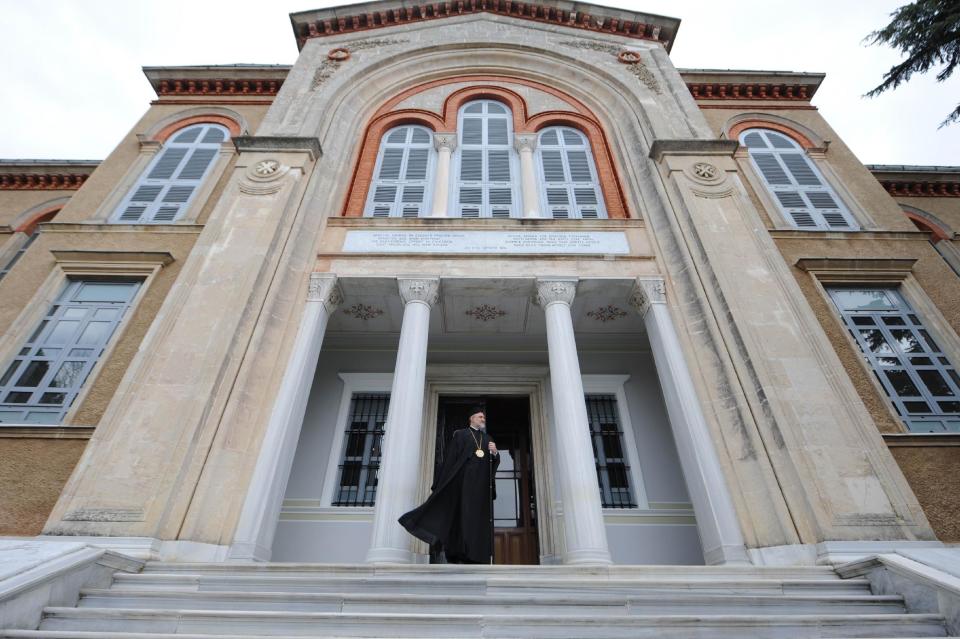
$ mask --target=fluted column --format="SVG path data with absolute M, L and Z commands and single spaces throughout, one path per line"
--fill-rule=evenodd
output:
M 434 146 L 438 152 L 437 163 L 434 180 L 432 205 L 430 217 L 448 217 L 448 203 L 450 176 L 451 160 L 452 153 L 456 147 L 457 137 L 456 133 L 434 133 Z
M 307 301 L 286 369 L 274 402 L 270 418 L 243 506 L 229 555 L 229 560 L 246 561 L 254 560 L 268 561 L 304 417 L 305 411 L 329 317 L 343 299 L 335 275 L 330 273 L 311 273 L 307 293 Z
M 537 302 L 545 311 L 553 413 L 557 467 L 556 482 L 559 486 L 563 504 L 563 525 L 565 548 L 562 560 L 564 564 L 610 564 L 611 560 L 607 543 L 594 456 L 589 431 L 584 394 L 571 313 L 571 304 L 575 295 L 577 278 L 554 279 L 541 277 L 537 282 Z
M 540 217 L 539 192 L 537 184 L 534 154 L 536 148 L 537 134 L 514 134 L 514 145 L 519 154 L 520 160 L 521 185 L 523 217 L 530 218 Z
M 643 316 L 682 469 L 693 506 L 706 564 L 727 564 L 750 563 L 732 499 L 680 343 L 666 304 L 664 280 L 658 278 L 638 278 L 630 302 Z
M 420 452 L 430 311 L 439 297 L 439 278 L 399 277 L 399 291 L 404 307 L 400 338 L 382 449 L 381 465 L 379 470 L 371 546 L 367 555 L 367 563 L 410 563 L 413 559 L 411 548 L 412 537 L 398 523 L 398 518 L 416 505 L 418 482 L 422 460 Z

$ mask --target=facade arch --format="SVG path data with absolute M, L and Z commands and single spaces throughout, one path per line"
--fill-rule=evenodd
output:
M 60 197 L 43 202 L 31 207 L 18 215 L 10 225 L 15 232 L 21 232 L 31 235 L 38 224 L 48 221 L 54 217 L 69 201 L 71 197 Z
M 808 128 L 792 120 L 772 114 L 762 113 L 744 113 L 735 116 L 726 122 L 723 128 L 723 137 L 733 140 L 737 140 L 743 131 L 753 128 L 761 128 L 773 130 L 783 134 L 791 138 L 805 150 L 817 148 L 821 149 L 827 146 L 827 141 Z
M 157 122 L 145 132 L 145 137 L 150 140 L 164 142 L 176 132 L 194 124 L 218 124 L 224 126 L 229 132 L 231 138 L 247 133 L 249 129 L 246 119 L 239 113 L 231 109 L 209 106 L 186 109 L 170 115 Z

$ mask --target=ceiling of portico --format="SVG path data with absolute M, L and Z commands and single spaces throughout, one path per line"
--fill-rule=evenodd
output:
M 535 303 L 535 278 L 441 278 L 440 299 L 431 314 L 431 335 L 459 336 L 482 335 L 520 336 L 545 335 L 546 330 L 543 310 Z M 404 312 L 396 279 L 376 277 L 341 277 L 339 281 L 344 299 L 330 319 L 327 330 L 346 333 L 399 333 Z M 627 303 L 634 283 L 631 278 L 580 279 L 571 309 L 575 333 L 586 335 L 638 334 L 643 332 L 643 318 Z

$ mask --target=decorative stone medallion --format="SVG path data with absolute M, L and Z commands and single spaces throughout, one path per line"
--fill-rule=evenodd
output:
M 247 169 L 244 180 L 240 180 L 239 187 L 241 192 L 251 195 L 269 195 L 277 192 L 283 187 L 283 182 L 278 179 L 290 170 L 278 160 L 268 158 L 255 163 Z
M 617 320 L 627 316 L 627 312 L 617 306 L 611 305 L 606 305 L 591 311 L 587 312 L 587 316 L 593 319 L 604 323 Z
M 259 177 L 267 177 L 276 174 L 280 169 L 280 163 L 276 160 L 269 159 L 265 160 L 262 160 L 254 166 L 254 173 Z
M 717 166 L 708 162 L 699 161 L 691 165 L 686 173 L 694 180 L 701 183 L 710 184 L 716 184 L 723 180 L 723 174 Z
M 624 64 L 635 64 L 641 62 L 641 57 L 639 52 L 628 50 L 623 50 L 618 53 L 617 56 L 618 61 Z
M 352 316 L 353 318 L 365 321 L 376 318 L 384 313 L 382 309 L 361 303 L 357 303 L 347 308 L 343 309 L 342 313 Z
M 494 305 L 482 304 L 472 309 L 465 311 L 465 315 L 469 315 L 482 322 L 487 322 L 508 314 Z
M 330 50 L 327 55 L 327 59 L 335 61 L 344 61 L 350 58 L 350 52 L 347 48 L 343 47 L 339 47 Z

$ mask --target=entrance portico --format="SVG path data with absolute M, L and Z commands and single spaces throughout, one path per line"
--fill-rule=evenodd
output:
M 669 314 L 651 315 L 651 304 L 662 304 L 662 295 L 645 304 L 636 280 L 623 278 L 525 277 L 488 278 L 411 276 L 391 277 L 355 277 L 316 273 L 312 279 L 330 290 L 317 310 L 327 321 L 304 322 L 308 331 L 298 339 L 315 351 L 314 372 L 301 363 L 284 382 L 287 409 L 278 409 L 276 429 L 272 421 L 256 472 L 261 484 L 251 487 L 231 554 L 232 559 L 298 560 L 298 526 L 307 521 L 337 521 L 345 548 L 340 560 L 383 563 L 427 561 L 427 549 L 401 529 L 395 518 L 421 501 L 429 489 L 439 396 L 460 393 L 524 394 L 530 397 L 540 561 L 571 564 L 640 563 L 634 541 L 643 545 L 644 534 L 680 539 L 683 531 L 663 535 L 670 525 L 682 526 L 695 513 L 702 560 L 676 552 L 671 563 L 728 563 L 746 560 L 735 516 L 705 424 L 698 431 L 695 411 L 681 406 L 692 398 L 692 386 L 680 352 L 675 333 L 664 337 Z M 337 482 L 352 392 L 367 390 L 390 393 L 379 468 L 373 469 L 376 500 L 372 507 L 335 508 L 330 497 Z M 598 469 L 584 397 L 599 390 L 618 399 L 619 421 L 633 490 L 640 496 L 636 510 L 604 508 Z M 669 422 L 654 380 L 663 385 Z M 652 345 L 654 335 L 665 340 L 665 350 Z M 631 298 L 644 312 L 630 309 Z M 363 557 L 354 556 L 365 542 Z

